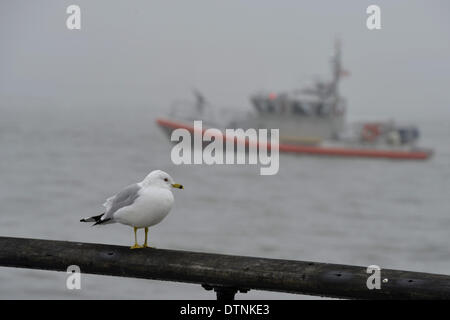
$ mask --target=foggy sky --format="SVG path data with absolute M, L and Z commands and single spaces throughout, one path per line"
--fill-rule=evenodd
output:
M 201 89 L 211 102 L 221 107 L 249 108 L 248 96 L 261 89 L 277 91 L 291 90 L 317 75 L 325 79 L 330 75 L 329 60 L 332 53 L 334 38 L 340 37 L 343 44 L 343 65 L 352 75 L 342 81 L 342 94 L 349 100 L 349 112 L 355 114 L 396 114 L 407 111 L 449 117 L 450 101 L 450 29 L 448 1 L 270 1 L 264 0 L 190 1 L 15 1 L 1 0 L 0 5 L 0 104 L 4 106 L 15 101 L 38 104 L 42 101 L 73 107 L 115 106 L 124 108 L 135 105 L 147 105 L 151 108 L 164 108 L 174 100 L 190 98 L 190 90 L 195 87 Z M 382 30 L 370 31 L 366 28 L 366 7 L 371 4 L 378 4 L 381 8 Z M 66 7 L 74 3 L 81 7 L 82 30 L 69 31 L 66 27 Z

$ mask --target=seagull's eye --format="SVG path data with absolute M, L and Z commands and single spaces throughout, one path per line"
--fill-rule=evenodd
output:
M 167 182 L 168 182 L 168 178 L 164 178 L 164 181 Z

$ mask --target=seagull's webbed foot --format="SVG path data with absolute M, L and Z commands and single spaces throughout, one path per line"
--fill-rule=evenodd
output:
M 135 249 L 144 248 L 144 246 L 141 246 L 136 243 L 135 245 L 134 243 L 134 245 L 129 248 L 131 249 Z

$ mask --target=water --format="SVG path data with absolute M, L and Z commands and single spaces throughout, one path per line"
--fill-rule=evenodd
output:
M 133 242 L 132 229 L 121 225 L 112 225 L 96 228 L 79 222 L 80 217 L 101 213 L 103 200 L 130 183 L 140 180 L 151 170 L 157 168 L 169 172 L 186 190 L 174 190 L 176 203 L 172 212 L 163 222 L 150 230 L 150 245 L 163 248 L 360 265 L 378 264 L 382 267 L 448 274 L 450 269 L 449 236 L 450 220 L 450 171 L 449 128 L 447 119 L 416 117 L 425 134 L 421 144 L 435 148 L 436 154 L 430 161 L 418 162 L 366 159 L 337 159 L 287 155 L 280 155 L 280 172 L 274 176 L 260 176 L 258 166 L 173 166 L 170 161 L 170 146 L 166 136 L 153 124 L 158 112 L 145 107 L 109 108 L 71 108 L 67 107 L 21 108 L 3 107 L 1 111 L 0 126 L 0 204 L 0 235 L 5 236 L 51 239 L 129 245 Z M 182 299 L 213 298 L 213 294 L 196 285 L 88 275 L 82 277 L 82 290 L 65 290 L 66 273 L 7 268 L 0 268 L 0 299 L 19 298 L 92 299 L 96 298 L 129 299 Z M 251 291 L 236 298 L 307 298 L 302 296 Z

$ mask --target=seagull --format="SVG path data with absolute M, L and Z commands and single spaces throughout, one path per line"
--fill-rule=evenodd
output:
M 80 222 L 96 222 L 92 225 L 103 225 L 117 222 L 134 228 L 135 243 L 130 249 L 144 248 L 148 247 L 147 241 L 148 235 L 148 228 L 159 223 L 165 218 L 172 208 L 174 201 L 174 197 L 172 193 L 171 188 L 183 189 L 184 187 L 180 184 L 175 183 L 170 175 L 163 171 L 159 170 L 154 170 L 147 175 L 143 181 L 128 186 L 115 195 L 107 199 L 103 205 L 105 208 L 105 212 L 99 215 L 81 219 Z M 137 230 L 141 228 L 145 228 L 145 241 L 142 247 L 137 243 Z

